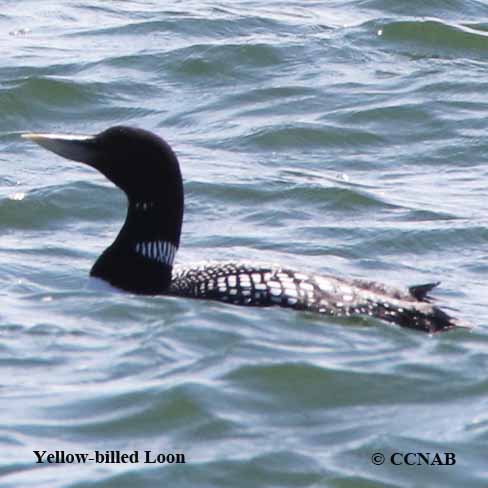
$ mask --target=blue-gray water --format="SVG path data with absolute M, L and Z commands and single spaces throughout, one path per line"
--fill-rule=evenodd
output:
M 383 0 L 256 2 L 30 1 L 0 0 L 0 475 L 2 487 L 382 487 L 488 486 L 488 335 L 487 330 L 488 200 L 488 3 L 472 0 L 391 2 Z M 272 261 L 303 270 L 373 278 L 397 285 L 443 281 L 435 296 L 455 315 L 472 323 L 475 329 L 430 336 L 371 320 L 336 320 L 279 309 L 247 309 L 216 303 L 162 297 L 146 298 L 119 292 L 87 277 L 92 263 L 117 233 L 125 215 L 125 198 L 98 173 L 49 153 L 20 139 L 22 131 L 95 132 L 120 123 L 151 129 L 167 139 L 179 156 L 185 181 L 186 211 L 179 263 L 215 259 Z M 35 464 L 33 450 L 88 452 L 111 450 L 184 453 L 187 464 Z M 455 466 L 393 466 L 387 459 L 394 452 L 455 452 Z M 374 467 L 370 457 L 377 451 L 387 456 L 386 464 Z

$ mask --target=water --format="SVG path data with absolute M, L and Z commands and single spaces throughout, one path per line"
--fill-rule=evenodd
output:
M 1 2 L 0 22 L 0 295 L 0 423 L 0 486 L 71 487 L 351 487 L 486 486 L 488 336 L 486 314 L 488 255 L 486 112 L 487 108 L 488 2 L 475 1 L 425 2 L 348 1 L 226 2 L 54 1 Z M 278 309 L 248 309 L 184 299 L 139 297 L 119 292 L 87 277 L 92 263 L 117 232 L 124 217 L 124 197 L 99 174 L 20 140 L 21 131 L 94 133 L 120 123 L 148 128 L 164 136 L 177 151 L 185 179 L 186 211 L 179 263 L 209 258 L 272 261 L 298 269 L 377 279 L 400 285 L 442 280 L 436 295 L 442 305 L 476 327 L 472 332 L 457 331 L 432 337 L 375 321 L 337 320 Z M 34 450 L 81 452 L 113 450 L 185 454 L 186 464 L 35 464 Z M 455 466 L 393 466 L 388 460 L 393 452 L 455 452 Z M 378 451 L 388 458 L 383 466 L 374 466 L 370 458 Z

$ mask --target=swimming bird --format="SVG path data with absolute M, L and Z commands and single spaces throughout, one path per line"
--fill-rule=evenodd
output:
M 400 289 L 373 281 L 307 273 L 279 266 L 248 263 L 210 263 L 195 267 L 174 265 L 175 256 L 179 248 L 184 208 L 184 196 L 182 179 L 178 158 L 165 140 L 145 130 L 117 125 L 96 135 L 70 135 L 43 133 L 27 133 L 24 137 L 65 158 L 86 164 L 100 172 L 124 192 L 129 200 L 125 222 L 114 242 L 97 259 L 90 274 L 124 290 L 139 294 L 157 295 L 162 294 L 222 301 L 230 304 L 264 307 L 274 305 L 334 316 L 372 316 L 387 322 L 432 333 L 453 328 L 462 324 L 432 303 L 427 294 L 439 283 L 434 283 Z

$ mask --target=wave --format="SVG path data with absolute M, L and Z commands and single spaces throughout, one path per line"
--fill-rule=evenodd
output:
M 432 52 L 432 54 L 445 54 L 447 50 L 454 52 L 465 51 L 469 51 L 485 55 L 488 50 L 488 34 L 483 30 L 478 29 L 475 24 L 467 25 L 449 23 L 438 19 L 431 19 L 423 20 L 412 20 L 392 21 L 381 24 L 378 28 L 377 33 L 381 38 L 389 42 L 393 42 L 410 43 L 418 47 L 422 47 L 428 49 L 439 49 L 439 51 Z

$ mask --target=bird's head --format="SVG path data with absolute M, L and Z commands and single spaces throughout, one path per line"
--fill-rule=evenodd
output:
M 84 163 L 98 170 L 128 195 L 129 199 L 138 200 L 150 200 L 157 201 L 165 197 L 168 191 L 179 191 L 178 186 L 181 180 L 179 165 L 176 156 L 170 147 L 164 140 L 152 133 L 141 129 L 122 126 L 115 126 L 95 135 L 52 134 L 48 133 L 27 133 L 22 136 L 65 158 Z

